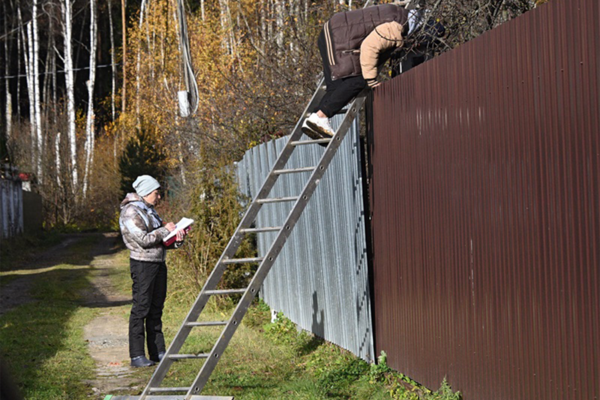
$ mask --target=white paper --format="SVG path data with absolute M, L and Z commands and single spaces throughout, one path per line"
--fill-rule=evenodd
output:
M 178 230 L 181 230 L 186 228 L 190 226 L 194 221 L 195 220 L 183 217 L 176 225 L 176 228 L 166 237 L 163 240 L 163 242 L 166 242 L 171 238 L 175 236 Z

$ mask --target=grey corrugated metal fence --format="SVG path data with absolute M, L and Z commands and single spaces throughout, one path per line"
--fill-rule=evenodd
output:
M 389 365 L 430 387 L 436 387 L 446 375 L 454 388 L 462 391 L 464 400 L 600 400 L 600 23 L 600 6 L 597 0 L 553 0 L 534 10 L 379 87 L 374 93 L 372 210 L 373 214 L 374 294 L 376 350 L 387 350 Z
M 5 173 L 8 179 L 0 178 L 0 239 L 5 238 L 12 237 L 23 232 L 23 206 L 21 182 L 20 180 L 12 178 L 13 172 L 7 167 Z
M 280 311 L 302 328 L 340 346 L 367 360 L 373 360 L 373 347 L 366 247 L 360 146 L 356 124 L 344 141 L 264 283 L 261 296 L 272 309 Z M 242 192 L 251 197 L 256 193 L 288 138 L 282 138 L 256 147 L 248 151 L 238 166 L 237 172 Z M 270 197 L 284 197 L 300 194 L 308 175 L 292 174 L 280 177 Z M 286 204 L 266 204 L 260 212 L 257 226 L 278 226 L 284 221 L 291 206 Z M 288 163 L 288 168 L 316 165 L 325 148 L 315 146 L 299 146 Z M 261 233 L 258 238 L 259 253 L 263 256 L 274 237 L 274 233 Z

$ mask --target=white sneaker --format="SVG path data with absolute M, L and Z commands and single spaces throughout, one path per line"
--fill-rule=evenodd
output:
M 301 128 L 302 132 L 312 139 L 317 140 L 322 138 L 321 134 L 312 129 L 307 123 L 308 119 L 305 119 Z
M 329 138 L 334 137 L 335 133 L 331 126 L 327 117 L 323 118 L 319 117 L 316 113 L 312 113 L 305 121 L 304 124 L 306 125 L 315 132 L 320 135 L 320 138 Z

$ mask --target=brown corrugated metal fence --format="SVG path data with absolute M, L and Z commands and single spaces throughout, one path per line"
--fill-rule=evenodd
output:
M 597 0 L 554 0 L 377 88 L 374 93 L 371 156 L 371 196 L 376 349 L 387 351 L 390 366 L 433 389 L 445 378 L 468 400 L 600 399 L 600 6 Z

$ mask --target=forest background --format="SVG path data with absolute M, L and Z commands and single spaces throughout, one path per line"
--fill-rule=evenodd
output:
M 241 206 L 230 166 L 254 145 L 288 134 L 316 88 L 322 65 L 315 42 L 324 22 L 334 13 L 364 7 L 365 1 L 333 0 L 183 0 L 184 16 L 187 21 L 187 37 L 180 35 L 182 19 L 178 17 L 176 0 L 2 0 L 0 34 L 2 79 L 0 97 L 0 157 L 4 163 L 15 166 L 30 179 L 42 197 L 45 228 L 94 229 L 116 229 L 120 202 L 138 174 L 151 174 L 161 181 L 167 200 L 160 211 L 170 220 L 184 215 L 196 219 L 190 250 L 185 255 L 198 281 L 215 261 L 238 222 Z M 422 48 L 427 34 L 423 29 L 404 46 L 395 63 L 418 47 L 429 57 L 443 53 L 539 5 L 544 0 L 415 0 L 420 6 L 430 10 L 429 18 L 445 26 L 444 36 Z M 190 117 L 179 116 L 178 92 L 188 90 L 193 81 L 197 88 L 197 111 Z M 191 80 L 181 59 L 189 52 L 193 73 Z

